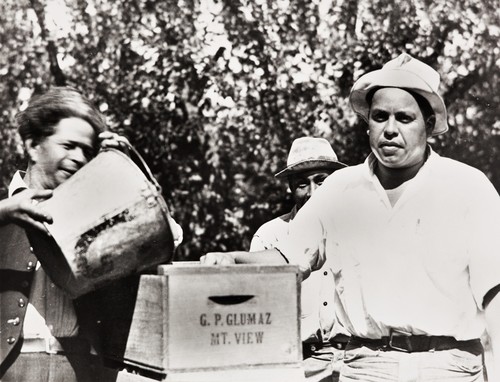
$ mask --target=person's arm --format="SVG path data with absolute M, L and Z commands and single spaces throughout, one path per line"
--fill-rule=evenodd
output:
M 274 248 L 277 240 L 276 232 L 276 228 L 274 225 L 275 220 L 272 220 L 265 223 L 257 229 L 252 238 L 248 252 L 256 252 L 263 251 L 269 249 Z
M 499 194 L 483 173 L 468 180 L 464 187 L 470 187 L 469 193 L 474 196 L 469 202 L 467 219 L 470 227 L 468 231 L 461 234 L 468 234 L 468 250 L 470 257 L 468 266 L 469 272 L 469 284 L 480 309 L 484 310 L 484 315 L 492 349 L 493 357 L 489 353 L 486 362 L 489 382 L 500 382 L 500 276 L 499 272 L 500 266 L 500 237 L 498 233 L 500 229 L 500 199 Z
M 256 232 L 252 238 L 250 245 L 249 252 L 256 252 L 261 251 L 267 249 L 262 239 L 258 234 Z
M 491 382 L 500 382 L 500 294 L 497 290 L 496 294 L 489 302 L 485 302 L 486 305 L 485 310 L 485 315 L 487 326 L 487 330 L 490 337 L 491 345 L 493 354 L 493 358 L 491 365 L 487 365 L 488 381 Z
M 257 264 L 280 265 L 288 263 L 278 250 L 274 249 L 264 250 L 265 251 L 251 252 L 238 251 L 230 252 L 211 252 L 200 257 L 200 264 L 211 265 L 247 264 Z
M 31 190 L 27 189 L 9 198 L 0 201 L 0 226 L 12 223 L 25 227 L 33 227 L 46 233 L 46 230 L 43 224 L 45 223 L 52 224 L 52 217 L 44 211 L 41 207 L 37 206 L 38 202 L 48 199 L 52 196 L 52 190 Z
M 326 241 L 325 234 L 325 230 L 321 219 L 320 214 L 325 205 L 324 201 L 330 198 L 327 190 L 318 190 L 300 210 L 293 220 L 289 223 L 288 230 L 288 234 L 275 243 L 275 247 L 266 250 L 254 252 L 217 252 L 209 253 L 201 257 L 200 262 L 203 264 L 213 265 L 217 264 L 222 265 L 243 263 L 246 264 L 260 264 L 283 265 L 288 263 L 298 265 L 303 280 L 310 275 L 311 271 L 321 268 L 322 265 L 326 258 L 325 245 Z

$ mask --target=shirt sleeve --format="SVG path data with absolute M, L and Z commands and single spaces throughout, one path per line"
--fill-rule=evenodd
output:
M 252 252 L 266 250 L 274 247 L 279 237 L 286 234 L 286 228 L 287 226 L 283 221 L 284 227 L 279 225 L 279 220 L 274 219 L 265 223 L 259 227 L 252 238 L 249 251 Z
M 324 222 L 322 219 L 322 212 L 325 206 L 324 201 L 325 189 L 319 188 L 313 195 L 307 203 L 300 209 L 295 217 L 289 224 L 289 229 L 287 237 L 279 242 L 276 246 L 283 256 L 292 264 L 298 265 L 304 280 L 308 277 L 312 271 L 320 269 L 326 259 L 325 252 L 326 238 L 324 226 Z
M 258 231 L 257 231 L 252 238 L 250 245 L 249 253 L 250 252 L 254 252 L 269 249 L 264 242 L 263 238 L 260 236 Z
M 485 177 L 474 183 L 475 195 L 474 200 L 470 207 L 468 216 L 470 220 L 469 225 L 471 231 L 468 245 L 469 257 L 469 263 L 470 283 L 475 300 L 480 310 L 484 309 L 483 302 L 485 295 L 493 288 L 500 284 L 500 197 L 490 182 Z

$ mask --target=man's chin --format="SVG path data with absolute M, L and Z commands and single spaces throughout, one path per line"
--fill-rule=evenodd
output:
M 379 161 L 384 167 L 393 169 L 397 169 L 403 167 L 402 161 L 400 157 L 394 156 L 383 156 Z

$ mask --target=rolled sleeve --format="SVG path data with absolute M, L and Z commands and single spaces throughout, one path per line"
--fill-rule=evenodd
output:
M 289 224 L 289 229 L 288 234 L 285 239 L 277 243 L 277 248 L 289 263 L 298 265 L 304 279 L 308 277 L 312 271 L 319 269 L 326 260 L 325 251 L 325 232 L 319 207 L 321 204 L 321 199 L 317 192 L 300 210 L 295 217 Z

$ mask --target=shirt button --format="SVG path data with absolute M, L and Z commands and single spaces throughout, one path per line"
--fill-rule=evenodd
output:
M 24 299 L 20 298 L 18 301 L 18 306 L 21 308 L 25 307 L 26 303 Z
M 21 285 L 23 288 L 27 288 L 29 286 L 29 282 L 27 281 L 23 281 L 21 284 Z
M 34 253 L 34 251 L 33 247 L 29 246 L 31 247 L 29 248 L 32 253 Z
M 328 275 L 328 272 L 326 271 L 325 270 L 323 274 L 326 276 Z
M 29 261 L 27 264 L 26 269 L 29 271 L 33 270 L 35 267 L 35 263 L 33 261 Z
M 10 345 L 14 344 L 16 340 L 14 337 L 10 337 L 7 339 L 7 343 Z
M 327 301 L 323 302 L 323 306 L 327 306 L 329 304 L 326 302 Z

